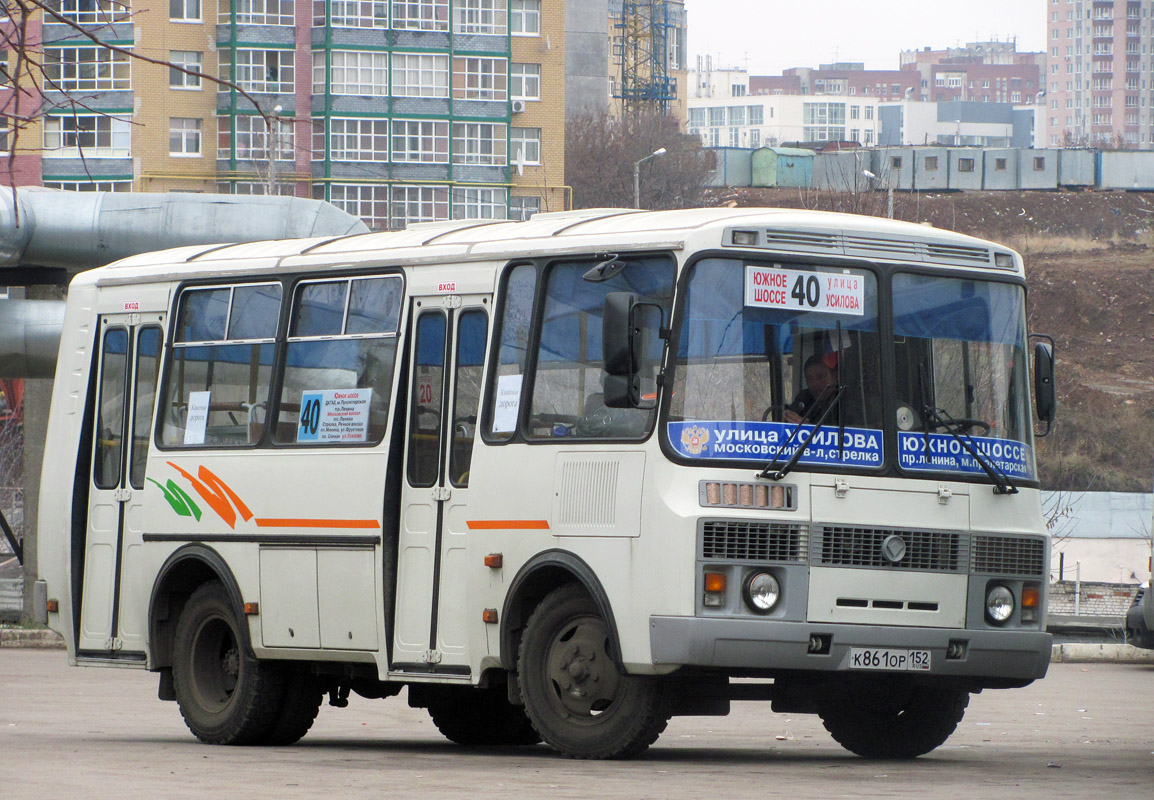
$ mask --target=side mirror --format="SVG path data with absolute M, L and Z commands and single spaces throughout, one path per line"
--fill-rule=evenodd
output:
M 663 326 L 664 319 L 663 310 L 656 303 L 640 302 L 637 294 L 626 292 L 611 292 L 606 295 L 603 310 L 602 335 L 603 364 L 606 375 L 604 386 L 604 404 L 609 408 L 637 408 L 650 409 L 656 406 L 656 376 L 660 368 L 660 347 L 653 346 L 669 334 Z
M 1054 360 L 1053 349 L 1052 342 L 1036 342 L 1034 348 L 1034 373 L 1036 413 L 1039 420 L 1046 423 L 1046 432 L 1042 436 L 1047 435 L 1056 416 L 1057 399 L 1054 378 Z

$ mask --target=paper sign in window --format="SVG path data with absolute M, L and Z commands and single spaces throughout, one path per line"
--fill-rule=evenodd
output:
M 370 405 L 372 388 L 320 390 L 302 392 L 301 406 L 297 442 L 319 442 L 352 443 L 367 441 Z
M 189 392 L 184 440 L 184 445 L 193 445 L 204 444 L 206 436 L 206 430 L 210 403 L 211 391 Z
M 516 430 L 522 382 L 522 374 L 502 375 L 498 378 L 496 404 L 494 410 L 492 428 L 492 433 L 508 433 Z
M 859 274 L 830 272 L 817 272 L 768 267 L 746 266 L 744 302 L 746 306 L 787 310 L 864 316 L 864 277 Z

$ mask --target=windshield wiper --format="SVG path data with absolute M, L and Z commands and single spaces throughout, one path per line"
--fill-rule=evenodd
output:
M 1015 494 L 1019 491 L 1006 474 L 974 445 L 972 437 L 968 432 L 964 437 L 960 432 L 964 426 L 961 421 L 954 419 L 949 413 L 930 404 L 926 389 L 927 380 L 925 361 L 919 363 L 919 387 L 922 405 L 923 430 L 925 446 L 924 458 L 928 466 L 930 462 L 930 423 L 933 422 L 935 429 L 945 429 L 966 451 L 979 465 L 994 485 L 994 494 Z
M 769 464 L 756 477 L 777 481 L 783 479 L 794 467 L 803 455 L 816 435 L 821 429 L 830 415 L 839 405 L 841 396 L 845 386 L 839 382 L 836 388 L 827 385 L 805 412 L 789 437 L 777 450 Z M 832 396 L 806 439 L 795 451 L 787 463 L 779 469 L 774 469 L 781 454 L 796 440 L 804 425 L 808 424 L 810 416 L 821 404 L 821 400 L 832 392 Z

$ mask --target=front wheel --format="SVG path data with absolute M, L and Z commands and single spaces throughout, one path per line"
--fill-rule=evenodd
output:
M 260 742 L 276 721 L 283 693 L 282 674 L 275 667 L 258 661 L 249 651 L 241 634 L 240 620 L 223 585 L 215 581 L 201 585 L 190 597 L 181 613 L 176 626 L 172 668 L 175 694 L 182 715 L 191 731 L 205 743 L 238 745 Z
M 963 717 L 969 700 L 969 693 L 963 689 L 919 686 L 889 682 L 876 685 L 863 686 L 851 693 L 839 696 L 822 707 L 819 712 L 824 726 L 837 742 L 850 751 L 862 757 L 872 759 L 910 759 L 928 753 L 943 743 L 952 734 Z
M 525 711 L 537 732 L 545 742 L 566 757 L 594 759 L 623 758 L 639 754 L 655 741 L 667 725 L 671 708 L 669 682 L 656 678 L 623 674 L 616 665 L 610 632 L 593 599 L 578 585 L 567 585 L 545 596 L 527 622 L 518 657 L 518 675 Z

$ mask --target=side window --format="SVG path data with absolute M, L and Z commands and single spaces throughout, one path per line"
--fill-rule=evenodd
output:
M 485 432 L 487 440 L 500 441 L 511 439 L 516 432 L 524 374 L 526 370 L 530 331 L 537 284 L 537 268 L 533 265 L 526 264 L 515 267 L 506 274 L 499 325 L 495 371 L 488 397 L 485 418 Z
M 658 257 L 624 259 L 627 265 L 618 275 L 604 282 L 587 282 L 582 276 L 598 262 L 591 260 L 553 263 L 546 272 L 544 310 L 537 349 L 536 369 L 533 381 L 528 434 L 531 438 L 556 440 L 561 437 L 601 438 L 641 438 L 648 434 L 655 411 L 639 409 L 610 409 L 604 405 L 602 358 L 602 318 L 605 296 L 611 292 L 633 292 L 643 301 L 661 305 L 668 321 L 675 272 L 672 260 Z M 656 384 L 652 383 L 648 392 L 656 392 Z
M 424 312 L 418 319 L 416 329 L 416 360 L 413 378 L 408 456 L 408 472 L 410 485 L 420 487 L 435 486 L 439 475 L 441 437 L 446 325 L 445 317 L 441 312 Z
M 160 364 L 162 335 L 160 327 L 149 326 L 141 329 L 137 339 L 134 397 L 133 432 L 130 471 L 131 486 L 138 489 L 144 488 L 152 416 Z
M 128 331 L 122 328 L 113 328 L 106 331 L 103 338 L 100 379 L 100 390 L 93 471 L 94 485 L 100 489 L 111 489 L 119 486 L 124 448 L 124 411 L 126 383 L 126 375 L 128 367 Z
M 279 443 L 313 445 L 378 444 L 386 429 L 396 354 L 403 285 L 399 275 L 303 282 L 296 287 L 291 313 L 284 377 L 279 400 L 275 439 Z
M 486 314 L 480 310 L 468 310 L 459 316 L 455 360 L 455 379 L 453 393 L 452 443 L 449 460 L 449 476 L 454 486 L 468 486 L 469 474 L 479 406 L 488 323 Z
M 192 288 L 183 291 L 179 301 L 171 361 L 165 383 L 164 401 L 157 410 L 162 417 L 160 442 L 166 447 L 219 447 L 255 445 L 261 438 L 265 423 L 282 291 L 281 284 L 246 284 L 226 287 Z

